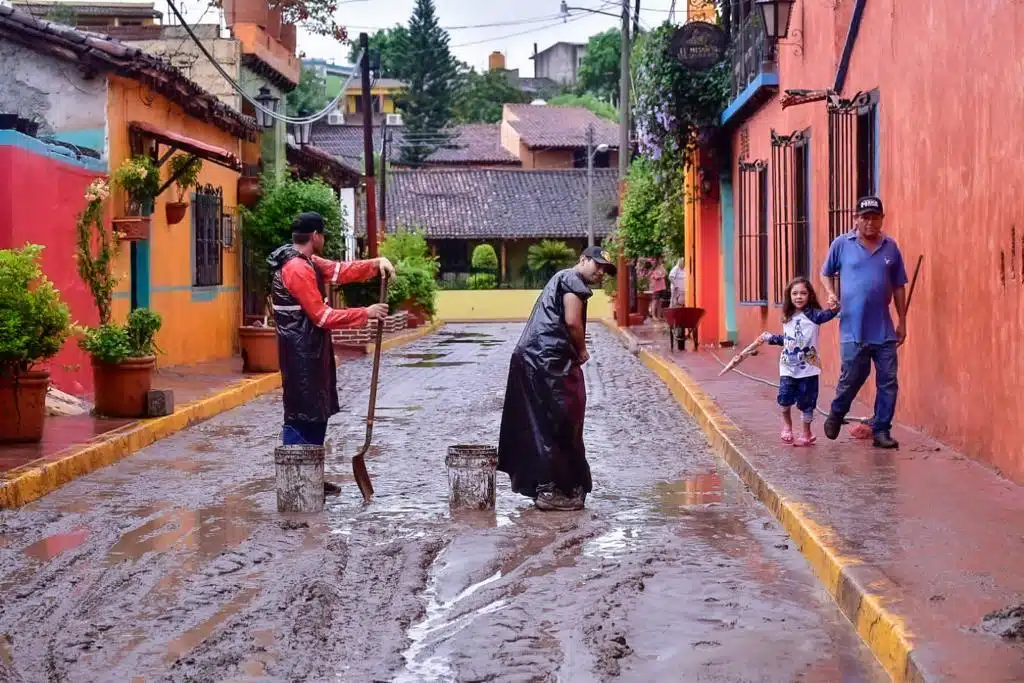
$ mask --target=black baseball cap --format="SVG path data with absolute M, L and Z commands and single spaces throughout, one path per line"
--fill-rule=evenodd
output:
M 602 266 L 605 272 L 613 276 L 617 275 L 617 267 L 611 260 L 609 253 L 605 250 L 597 246 L 592 246 L 583 250 L 582 255 L 593 260 L 597 263 Z
M 324 221 L 321 215 L 315 212 L 302 212 L 294 220 L 291 227 L 293 234 L 300 234 L 323 233 L 325 229 Z
M 859 199 L 856 208 L 856 214 L 859 216 L 873 214 L 884 215 L 884 210 L 882 200 L 876 196 L 867 196 Z

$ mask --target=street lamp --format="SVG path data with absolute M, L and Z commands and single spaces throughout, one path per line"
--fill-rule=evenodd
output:
M 591 247 L 595 246 L 595 239 L 593 221 L 593 194 L 592 190 L 593 172 L 593 160 L 595 155 L 599 153 L 606 153 L 609 149 L 609 145 L 604 143 L 598 145 L 593 148 L 593 126 L 589 126 L 587 133 L 587 170 L 588 192 L 587 196 L 588 214 L 588 246 Z
M 311 141 L 311 136 L 312 122 L 305 122 L 307 123 L 294 124 L 293 133 L 297 143 L 301 146 L 309 145 Z M 299 118 L 307 118 L 310 114 L 306 109 L 299 112 Z
M 788 33 L 794 0 L 754 0 L 761 13 L 762 22 L 766 37 L 771 41 L 777 41 L 785 38 Z
M 275 97 L 266 86 L 261 86 L 258 94 L 255 99 L 261 106 L 271 112 L 276 113 L 279 98 Z M 272 114 L 258 108 L 256 110 L 256 117 L 258 125 L 263 129 L 269 129 L 274 128 L 276 122 Z

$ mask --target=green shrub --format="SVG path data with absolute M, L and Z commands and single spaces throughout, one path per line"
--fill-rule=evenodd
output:
M 552 240 L 543 240 L 539 243 L 528 246 L 527 263 L 530 270 L 541 280 L 545 283 L 559 271 L 575 264 L 578 260 L 576 252 L 564 242 Z
M 430 270 L 412 261 L 400 261 L 397 265 L 397 272 L 395 280 L 389 285 L 389 305 L 394 311 L 404 303 L 408 301 L 416 306 L 432 317 L 436 312 L 436 299 L 438 287 L 433 275 Z
M 499 266 L 499 261 L 496 253 L 494 247 L 489 244 L 480 244 L 474 248 L 471 259 L 471 265 L 474 271 L 485 273 L 497 273 Z
M 59 352 L 70 331 L 70 314 L 67 305 L 61 301 L 59 292 L 44 274 L 40 262 L 43 246 L 28 244 L 24 248 L 0 250 L 0 375 L 10 375 L 27 370 L 34 364 L 52 357 Z
M 175 183 L 177 187 L 178 202 L 184 202 L 188 189 L 196 186 L 203 164 L 201 160 L 188 154 L 176 154 L 169 162 L 169 172 L 172 178 L 177 175 Z
M 380 255 L 387 258 L 394 264 L 404 262 L 426 269 L 432 276 L 436 276 L 439 270 L 437 259 L 431 256 L 429 247 L 423 233 L 414 229 L 400 228 L 397 232 L 387 235 L 380 245 Z
M 495 289 L 497 286 L 497 278 L 491 273 L 474 273 L 469 276 L 468 281 L 468 288 L 472 290 L 482 290 Z
M 268 174 L 261 179 L 263 191 L 260 201 L 251 209 L 242 209 L 242 235 L 255 255 L 255 263 L 264 275 L 267 271 L 266 257 L 278 247 L 292 242 L 291 224 L 297 215 L 303 212 L 317 212 L 323 217 L 325 225 L 324 257 L 337 259 L 341 256 L 342 240 L 341 235 L 342 211 L 338 197 L 332 188 L 319 180 L 302 181 L 288 178 L 279 180 Z
M 163 324 L 160 315 L 148 309 L 140 308 L 131 312 L 125 325 L 110 323 L 102 325 L 97 328 L 86 329 L 80 343 L 81 348 L 99 361 L 109 364 L 117 364 L 131 358 L 140 358 L 155 355 L 158 349 L 155 343 L 155 336 Z

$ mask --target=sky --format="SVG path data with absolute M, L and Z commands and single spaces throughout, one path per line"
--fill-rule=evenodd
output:
M 488 55 L 497 49 L 506 55 L 506 68 L 519 68 L 522 76 L 533 76 L 532 54 L 534 42 L 541 51 L 558 41 L 585 42 L 590 36 L 619 25 L 619 18 L 599 14 L 571 11 L 569 19 L 564 23 L 559 11 L 561 0 L 512 0 L 505 2 L 490 0 L 434 0 L 440 25 L 450 31 L 452 53 L 459 59 L 478 69 L 486 69 Z M 408 22 L 416 0 L 339 0 L 337 22 L 348 28 L 349 36 L 354 39 L 363 31 L 371 34 L 377 30 Z M 349 49 L 330 38 L 312 35 L 300 29 L 297 49 L 308 57 L 331 59 L 344 64 Z M 641 26 L 652 27 L 668 19 L 671 6 L 676 5 L 676 21 L 681 24 L 685 19 L 687 0 L 641 0 Z M 203 16 L 203 23 L 218 21 L 220 11 L 207 9 L 207 0 L 180 0 L 178 5 L 189 23 Z M 568 6 L 598 9 L 619 15 L 619 0 L 569 0 Z M 156 0 L 157 8 L 165 11 L 164 23 L 175 23 L 168 20 L 169 13 L 163 0 Z M 631 8 L 636 0 L 629 0 Z

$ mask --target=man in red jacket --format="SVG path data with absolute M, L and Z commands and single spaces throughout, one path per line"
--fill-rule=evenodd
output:
M 293 242 L 278 249 L 267 259 L 271 269 L 271 300 L 279 343 L 279 356 L 282 375 L 284 414 L 283 444 L 288 445 L 323 445 L 329 418 L 340 410 L 337 389 L 336 367 L 330 330 L 362 327 L 370 320 L 384 319 L 388 312 L 388 305 L 378 303 L 365 308 L 333 309 L 327 301 L 327 283 L 338 285 L 367 281 L 383 275 L 394 276 L 394 266 L 385 258 L 348 262 L 332 261 L 319 256 L 324 244 L 324 221 L 318 213 L 308 212 L 299 215 L 292 224 Z

